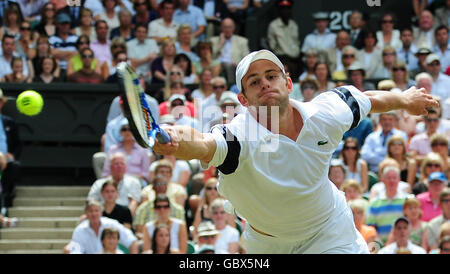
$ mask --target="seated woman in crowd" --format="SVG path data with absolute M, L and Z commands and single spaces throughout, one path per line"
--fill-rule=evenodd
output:
M 213 177 L 208 179 L 204 185 L 203 191 L 203 198 L 202 196 L 195 213 L 193 224 L 192 224 L 194 228 L 192 232 L 192 236 L 194 239 L 198 231 L 198 227 L 202 222 L 207 221 L 212 221 L 210 211 L 210 206 L 213 201 L 217 198 L 219 198 L 219 194 L 217 190 L 218 178 Z
M 213 77 L 219 76 L 219 75 L 221 71 L 221 64 L 219 60 L 217 59 L 213 59 L 213 54 L 212 43 L 210 42 L 203 42 L 201 41 L 197 43 L 197 53 L 200 59 L 200 60 L 196 61 L 192 61 L 195 68 L 196 73 L 201 75 L 205 69 L 209 69 L 211 72 Z
M 170 93 L 169 97 L 175 94 L 186 95 L 186 89 L 183 84 L 182 82 L 174 81 L 170 83 Z M 197 114 L 197 112 L 193 103 L 186 100 L 185 105 L 184 115 L 194 118 Z M 166 100 L 159 105 L 159 111 L 161 116 L 164 115 L 169 114 L 171 110 L 170 105 L 168 100 Z
M 178 249 L 171 248 L 171 238 L 170 231 L 168 226 L 164 224 L 160 224 L 155 228 L 154 232 L 154 236 L 152 239 L 151 245 L 151 249 L 148 251 L 143 253 L 156 254 L 178 254 L 180 253 Z
M 101 0 L 102 4 L 104 8 L 104 11 L 100 13 L 95 16 L 95 21 L 100 20 L 105 20 L 107 23 L 109 28 L 108 29 L 109 33 L 108 34 L 108 38 L 110 35 L 111 30 L 117 27 L 119 27 L 120 24 L 118 15 L 116 11 L 115 10 L 116 6 L 120 4 L 118 0 Z
M 317 50 L 313 48 L 308 48 L 304 54 L 303 60 L 304 66 L 305 67 L 303 73 L 299 76 L 298 80 L 300 81 L 308 77 L 311 78 L 315 78 L 315 71 L 314 69 L 316 65 L 319 61 L 319 54 Z
M 422 193 L 428 191 L 428 178 L 431 173 L 436 172 L 443 172 L 444 174 L 449 171 L 444 169 L 444 162 L 439 154 L 433 152 L 429 152 L 423 160 L 420 170 L 420 175 L 419 182 L 415 184 L 412 190 L 413 194 L 417 196 Z
M 174 64 L 178 66 L 183 70 L 184 74 L 183 83 L 186 84 L 195 84 L 199 82 L 199 80 L 194 67 L 191 60 L 185 53 L 180 53 L 176 55 L 174 60 Z
M 81 8 L 81 10 L 79 16 L 79 26 L 74 29 L 74 34 L 78 36 L 84 35 L 88 36 L 90 41 L 94 41 L 97 40 L 97 36 L 93 25 L 94 21 L 93 20 L 93 14 L 91 10 L 87 8 Z
M 198 62 L 200 59 L 198 55 L 194 52 L 192 50 L 192 27 L 188 24 L 183 24 L 178 28 L 177 35 L 178 41 L 175 42 L 177 52 L 185 54 L 189 59 L 190 61 L 194 62 Z
M 449 170 L 450 164 L 450 157 L 448 152 L 449 150 L 448 141 L 448 137 L 444 134 L 440 133 L 436 133 L 430 137 L 430 145 L 432 149 L 432 151 L 440 155 L 443 161 L 443 169 L 445 174 L 447 178 L 450 178 L 449 176 L 450 174 Z
M 364 28 L 360 34 L 362 38 L 363 43 L 363 47 L 358 53 L 359 59 L 366 72 L 367 78 L 374 78 L 375 73 L 379 68 L 382 64 L 381 52 L 381 48 L 376 46 L 378 42 L 376 32 L 368 28 Z
M 319 85 L 318 90 L 320 92 L 324 92 L 329 90 L 335 88 L 336 84 L 335 82 L 331 81 L 330 82 L 331 75 L 328 64 L 326 62 L 320 61 L 318 62 L 317 62 L 314 68 L 314 74 L 317 80 Z
M 111 146 L 108 152 L 104 166 L 102 177 L 109 176 L 111 172 L 110 169 L 109 159 L 109 155 L 112 155 L 117 152 L 123 152 L 126 156 L 127 174 L 133 175 L 139 179 L 142 187 L 146 186 L 148 183 L 148 172 L 150 165 L 150 158 L 146 150 L 137 144 L 131 132 L 129 124 L 127 119 L 123 119 L 121 123 L 120 131 L 121 141 L 118 143 Z
M 200 79 L 199 88 L 194 90 L 191 95 L 191 97 L 197 109 L 199 108 L 201 104 L 197 104 L 196 99 L 204 100 L 210 96 L 212 93 L 213 95 L 213 90 L 211 81 L 214 76 L 213 75 L 213 71 L 207 68 L 202 71 L 200 75 Z M 202 102 L 197 102 L 200 103 Z
M 56 31 L 56 9 L 54 3 L 50 2 L 47 2 L 41 9 L 41 19 L 39 23 L 34 27 L 33 31 L 40 36 L 44 36 L 49 37 L 53 35 L 55 35 Z
M 43 35 L 42 35 L 37 39 L 36 46 L 36 55 L 31 60 L 32 66 L 36 76 L 40 75 L 42 71 L 41 63 L 41 59 L 42 59 L 51 55 L 51 47 L 47 36 Z M 55 77 L 59 77 L 60 75 L 60 70 L 58 62 L 56 68 L 52 75 Z
M 117 204 L 116 201 L 118 197 L 118 192 L 117 185 L 112 181 L 106 181 L 102 186 L 101 190 L 101 194 L 104 200 L 102 216 L 117 220 L 118 222 L 122 224 L 129 229 L 131 229 L 132 221 L 132 216 L 131 212 L 128 207 L 121 205 Z
M 343 70 L 337 70 L 332 73 L 332 79 L 338 81 L 344 81 L 350 78 L 350 72 L 346 71 L 353 65 L 351 64 L 358 63 L 358 65 L 360 61 L 359 61 L 356 48 L 350 45 L 346 46 L 342 49 L 341 61 L 343 66 Z M 361 88 L 363 87 L 359 87 L 357 88 Z
M 0 41 L 4 34 L 7 34 L 13 36 L 17 39 L 19 38 L 20 34 L 20 25 L 22 21 L 21 18 L 21 13 L 19 9 L 16 5 L 10 5 L 6 8 L 4 8 L 3 20 L 3 25 L 0 29 Z
M 123 251 L 118 248 L 119 241 L 120 235 L 118 230 L 112 227 L 106 227 L 102 232 L 101 236 L 101 240 L 103 248 L 103 250 L 98 254 L 124 254 Z
M 116 72 L 116 68 L 117 64 L 124 60 L 117 58 L 117 56 L 119 52 L 124 52 L 126 56 L 127 54 L 127 47 L 126 43 L 124 39 L 120 37 L 117 37 L 110 41 L 112 42 L 111 43 L 110 48 L 111 54 L 113 57 L 113 59 L 108 61 L 103 64 L 103 66 L 107 66 L 108 76 L 114 75 Z M 105 71 L 105 69 L 102 70 Z
M 398 29 L 394 29 L 396 19 L 394 14 L 390 12 L 388 12 L 381 16 L 381 30 L 377 31 L 376 36 L 377 34 L 377 41 L 378 39 L 377 47 L 382 48 L 386 47 L 387 46 L 391 46 L 395 48 L 399 48 L 403 45 L 400 39 L 400 32 Z
M 354 179 L 360 183 L 362 193 L 368 192 L 368 167 L 367 162 L 360 157 L 360 150 L 358 140 L 352 137 L 349 137 L 345 139 L 342 151 L 340 156 L 344 163 L 347 170 L 345 179 Z
M 170 70 L 174 63 L 174 59 L 176 54 L 176 50 L 174 40 L 170 38 L 163 40 L 161 45 L 160 56 L 153 60 L 151 67 L 151 71 L 153 76 L 151 82 L 153 84 L 162 84 L 165 82 L 167 73 Z
M 149 250 L 152 248 L 151 243 L 155 235 L 155 228 L 161 225 L 165 225 L 169 228 L 170 234 L 170 248 L 175 250 L 179 250 L 180 254 L 185 254 L 187 250 L 187 245 L 188 237 L 187 232 L 186 225 L 183 221 L 169 216 L 170 210 L 170 206 L 169 199 L 165 194 L 160 194 L 156 196 L 154 203 L 154 209 L 157 215 L 157 220 L 148 222 L 145 226 L 147 228 L 143 230 L 143 245 L 142 247 L 144 252 Z
M 397 88 L 398 88 L 403 91 L 415 85 L 416 84 L 413 80 L 409 78 L 409 74 L 405 63 L 402 61 L 396 60 L 392 69 L 391 78 L 395 83 Z
M 33 77 L 33 82 L 51 83 L 55 82 L 59 82 L 62 80 L 58 77 L 55 77 L 55 72 L 59 67 L 57 61 L 53 56 L 49 55 L 47 56 L 39 59 L 39 65 L 38 63 L 40 73 L 35 75 L 34 79 Z
M 399 136 L 393 136 L 388 142 L 387 146 L 388 156 L 396 160 L 399 164 L 401 173 L 400 174 L 401 181 L 409 183 L 411 190 L 416 182 L 416 176 L 417 164 L 415 159 L 407 155 L 406 146 L 405 142 L 403 138 Z
M 89 48 L 90 42 L 90 40 L 88 36 L 84 34 L 82 34 L 78 39 L 76 42 L 76 46 L 78 51 L 78 54 L 74 55 L 73 57 L 69 59 L 67 67 L 67 77 L 80 70 L 83 68 L 83 64 L 82 60 L 81 53 L 84 49 Z M 102 75 L 102 68 L 100 63 L 97 58 L 94 58 L 91 63 L 91 69 L 95 71 L 97 73 L 101 75 Z
M 36 55 L 36 48 L 35 50 L 36 45 L 35 43 L 37 39 L 38 35 L 35 35 L 37 34 L 31 32 L 31 25 L 28 21 L 23 21 L 20 25 L 20 36 L 19 38 L 16 42 L 16 52 L 19 54 L 17 55 L 24 58 L 27 60 L 32 60 Z
M 31 77 L 25 75 L 23 72 L 24 63 L 22 58 L 20 57 L 12 57 L 11 63 L 12 73 L 8 74 L 4 76 L 0 79 L 1 82 L 5 82 L 24 83 L 31 83 L 32 79 Z M 32 72 L 32 69 L 31 62 L 27 62 L 26 65 L 29 65 L 29 72 Z

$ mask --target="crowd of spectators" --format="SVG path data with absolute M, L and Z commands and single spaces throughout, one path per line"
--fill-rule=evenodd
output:
M 354 129 L 345 134 L 335 153 L 330 166 L 329 177 L 345 194 L 353 213 L 356 226 L 368 243 L 372 253 L 449 253 L 450 191 L 448 187 L 450 120 L 450 62 L 449 27 L 450 1 L 429 11 L 426 4 L 434 1 L 410 1 L 416 15 L 409 25 L 399 30 L 396 13 L 388 12 L 379 15 L 379 25 L 368 24 L 364 13 L 356 10 L 347 17 L 351 29 L 334 32 L 328 28 L 330 17 L 326 11 L 313 14 L 315 28 L 300 42 L 299 27 L 291 15 L 294 1 L 277 0 L 278 17 L 271 21 L 267 29 L 266 46 L 281 59 L 294 82 L 291 98 L 305 102 L 312 100 L 320 93 L 345 84 L 352 84 L 362 91 L 377 89 L 400 93 L 414 85 L 425 89 L 439 100 L 441 106 L 422 117 L 409 115 L 399 110 L 367 117 Z M 173 125 L 189 125 L 205 133 L 215 124 L 228 123 L 236 115 L 244 110 L 239 101 L 235 84 L 236 65 L 250 50 L 245 34 L 246 17 L 269 1 L 261 0 L 84 0 L 81 6 L 68 6 L 69 1 L 0 1 L 1 29 L 0 82 L 30 83 L 34 82 L 117 83 L 116 64 L 126 62 L 136 70 L 143 86 L 150 84 L 159 87 L 146 94 L 146 100 L 158 122 Z M 123 112 L 122 99 L 119 95 L 112 101 L 100 152 L 93 155 L 93 166 L 97 179 L 92 185 L 83 215 L 73 234 L 72 240 L 63 250 L 68 253 L 246 253 L 240 238 L 246 222 L 228 210 L 227 201 L 217 192 L 218 174 L 214 167 L 204 170 L 198 160 L 185 161 L 169 156 L 162 157 L 137 145 Z M 13 226 L 16 220 L 0 219 L 0 225 Z M 199 86 L 191 90 L 187 85 Z

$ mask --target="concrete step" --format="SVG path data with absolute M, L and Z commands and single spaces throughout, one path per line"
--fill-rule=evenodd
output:
M 70 242 L 68 240 L 52 239 L 45 239 L 47 240 L 37 239 L 32 240 L 28 239 L 26 240 L 0 240 L 0 253 L 3 251 L 24 250 L 28 250 L 32 253 L 32 250 L 55 250 L 61 253 L 64 246 Z
M 25 218 L 20 218 L 17 227 L 22 228 L 75 228 L 78 222 L 79 217 L 23 217 Z
M 34 198 L 49 197 L 72 197 L 76 196 L 83 197 L 87 197 L 91 186 L 41 186 L 37 187 L 27 186 L 17 186 L 17 192 L 16 197 L 30 197 Z
M 57 206 L 52 206 L 50 207 L 13 207 L 8 210 L 10 217 L 19 217 L 17 218 L 26 217 L 77 217 L 81 216 L 84 212 L 84 208 L 82 207 Z
M 69 197 L 53 198 L 47 197 L 49 198 L 23 198 L 19 197 L 19 198 L 14 199 L 14 205 L 15 207 L 20 206 L 83 206 L 85 205 L 86 197 Z
M 0 239 L 6 239 L 10 240 L 15 239 L 19 239 L 23 240 L 28 239 L 53 239 L 66 240 L 70 240 L 74 229 L 72 228 L 4 228 L 0 230 Z
M 45 249 L 41 250 L 4 250 L 0 250 L 0 254 L 62 254 L 62 248 L 61 250 L 55 249 Z

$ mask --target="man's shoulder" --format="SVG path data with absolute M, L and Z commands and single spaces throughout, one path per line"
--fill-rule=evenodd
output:
M 137 184 L 140 188 L 140 183 L 138 179 L 134 176 L 126 174 L 125 174 L 123 178 L 123 182 L 128 185 L 135 185 Z
M 236 39 L 237 42 L 248 42 L 248 39 L 242 36 L 238 35 L 233 35 L 233 39 Z

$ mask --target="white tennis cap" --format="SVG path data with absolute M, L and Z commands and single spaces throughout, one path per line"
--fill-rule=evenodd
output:
M 242 91 L 242 82 L 241 84 L 242 79 L 246 74 L 251 64 L 255 61 L 260 60 L 262 59 L 271 61 L 277 65 L 282 71 L 285 74 L 284 66 L 275 54 L 268 50 L 260 50 L 251 53 L 244 57 L 239 63 L 236 70 L 236 83 L 238 88 L 241 93 Z

